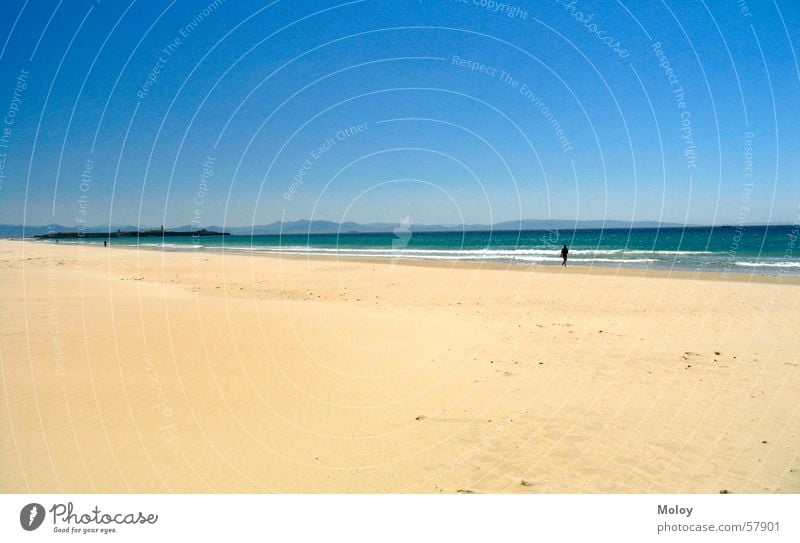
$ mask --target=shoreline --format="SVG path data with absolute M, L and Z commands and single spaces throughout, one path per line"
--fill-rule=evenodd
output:
M 220 248 L 166 247 L 120 244 L 111 244 L 107 247 L 103 247 L 98 243 L 83 243 L 73 242 L 62 244 L 66 246 L 92 247 L 105 250 L 112 249 L 119 249 L 154 252 L 175 253 L 212 254 L 218 255 L 267 258 L 275 260 L 287 259 L 294 260 L 352 262 L 418 267 L 499 270 L 531 273 L 569 273 L 577 269 L 579 274 L 644 278 L 719 281 L 734 283 L 754 283 L 788 285 L 800 285 L 800 274 L 789 274 L 778 271 L 773 274 L 749 272 L 743 269 L 729 272 L 714 270 L 691 270 L 677 267 L 670 269 L 655 267 L 650 268 L 625 265 L 616 266 L 606 263 L 588 265 L 578 264 L 569 264 L 566 271 L 558 264 L 547 265 L 518 262 L 503 263 L 489 260 L 441 260 L 407 257 L 395 259 L 388 257 L 375 257 L 312 253 L 294 253 L 264 250 L 246 250 Z M 4 238 L 9 241 L 37 244 L 51 244 L 51 241 L 28 238 Z

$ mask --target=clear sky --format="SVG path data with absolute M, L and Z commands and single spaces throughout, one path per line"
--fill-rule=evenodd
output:
M 0 142 L 0 223 L 87 225 L 247 225 L 308 218 L 355 222 L 488 223 L 521 218 L 657 220 L 706 224 L 797 223 L 800 210 L 800 1 L 719 0 L 606 2 L 579 0 L 504 3 L 487 0 L 237 1 L 3 0 L 0 21 L 0 113 L 4 118 Z

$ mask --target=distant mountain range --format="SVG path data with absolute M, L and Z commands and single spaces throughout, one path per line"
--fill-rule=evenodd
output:
M 308 234 L 361 233 L 392 233 L 398 230 L 414 232 L 507 231 L 556 229 L 561 230 L 590 229 L 606 228 L 610 229 L 625 228 L 683 227 L 683 224 L 651 221 L 587 220 L 576 221 L 539 219 L 500 222 L 493 225 L 477 224 L 455 225 L 438 225 L 403 223 L 375 223 L 363 224 L 352 222 L 340 223 L 322 220 L 303 220 L 271 223 L 266 225 L 227 227 L 215 225 L 204 226 L 206 229 L 218 232 L 227 232 L 233 235 Z M 2 224 L 0 228 L 0 238 L 42 235 L 51 232 L 78 232 L 78 227 L 55 224 L 38 226 L 29 226 Z M 161 226 L 127 225 L 118 225 L 111 227 L 98 225 L 84 228 L 84 232 L 133 231 L 153 228 L 157 229 Z M 197 230 L 196 227 L 186 225 L 177 227 L 170 227 L 169 231 L 184 232 Z
M 707 227 L 700 225 L 685 225 L 677 223 L 651 221 L 587 220 L 571 221 L 567 220 L 530 219 L 518 221 L 506 221 L 493 224 L 439 225 L 404 223 L 375 223 L 363 224 L 352 222 L 340 223 L 322 220 L 303 220 L 271 223 L 266 225 L 227 227 L 211 225 L 202 228 L 216 232 L 226 232 L 232 235 L 265 235 L 373 233 L 422 232 L 500 231 L 544 230 L 616 229 L 646 228 Z M 30 226 L 4 224 L 0 226 L 0 238 L 21 237 L 30 237 L 51 232 L 78 232 L 78 227 L 55 224 L 38 226 Z M 150 229 L 160 229 L 160 226 L 142 225 L 116 225 L 112 227 L 97 225 L 84 228 L 84 232 L 128 232 Z M 195 226 L 185 225 L 177 227 L 169 227 L 168 230 L 176 232 L 188 232 L 199 229 Z M 747 226 L 765 226 L 756 224 L 748 224 Z M 718 224 L 719 228 L 726 227 Z

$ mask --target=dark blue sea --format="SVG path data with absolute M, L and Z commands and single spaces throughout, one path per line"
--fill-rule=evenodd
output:
M 749 273 L 776 275 L 800 275 L 800 249 L 796 245 L 800 226 L 755 226 L 507 231 L 415 232 L 399 227 L 392 233 L 359 233 L 292 235 L 235 235 L 220 237 L 119 238 L 111 240 L 112 245 L 128 245 L 177 250 L 181 249 L 315 255 L 333 255 L 343 258 L 357 257 L 457 261 L 479 261 L 546 266 L 559 266 L 561 247 L 566 244 L 569 249 L 569 264 L 579 266 L 627 267 Z M 102 243 L 102 240 L 85 239 L 84 243 Z

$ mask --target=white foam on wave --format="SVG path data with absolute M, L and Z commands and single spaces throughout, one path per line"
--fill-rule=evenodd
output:
M 646 258 L 621 258 L 617 259 L 599 258 L 595 258 L 591 259 L 586 259 L 593 262 L 603 262 L 614 263 L 618 262 L 623 263 L 637 263 L 658 262 L 658 259 Z M 583 261 L 583 259 L 576 259 L 579 261 Z
M 326 254 L 344 257 L 363 257 L 401 259 L 437 260 L 452 261 L 514 261 L 535 263 L 560 262 L 562 258 L 553 255 L 553 251 L 547 251 L 544 255 L 525 250 L 521 251 L 465 250 L 461 251 L 445 250 L 399 250 L 377 249 L 333 249 L 302 247 L 270 247 L 256 248 L 230 247 L 234 249 L 277 254 Z M 655 258 L 600 258 L 572 257 L 569 262 L 581 264 L 602 263 L 619 263 L 626 264 L 657 262 Z
M 658 259 L 642 258 L 570 258 L 568 262 L 573 263 L 641 263 L 658 262 Z M 515 260 L 535 262 L 538 261 L 544 261 L 561 262 L 561 258 L 557 257 L 547 258 L 541 258 L 520 257 L 513 259 Z
M 711 251 L 699 251 L 661 250 L 656 251 L 628 251 L 631 253 L 653 254 L 658 255 L 677 255 L 681 256 L 686 255 L 703 255 L 722 254 Z
M 194 244 L 186 244 L 164 243 L 140 243 L 136 244 L 118 244 L 118 246 L 135 246 L 146 247 L 169 248 L 175 248 L 180 249 L 184 248 L 193 249 L 197 249 L 204 248 L 204 245 Z
M 764 267 L 787 268 L 800 268 L 800 262 L 769 262 L 737 261 L 733 263 L 738 266 L 749 267 Z
M 367 248 L 335 247 L 331 248 L 304 246 L 263 246 L 254 245 L 244 247 L 224 246 L 225 249 L 309 254 L 310 253 L 335 254 L 354 253 L 369 255 L 383 255 L 388 253 L 399 258 L 407 256 L 425 256 L 444 255 L 456 257 L 471 257 L 483 259 L 497 257 L 542 256 L 552 256 L 559 257 L 560 248 L 552 249 L 438 249 L 412 248 Z M 656 251 L 613 249 L 570 249 L 570 255 L 618 255 L 622 257 L 626 256 L 643 255 L 651 256 L 658 255 L 688 255 L 715 254 L 707 251 Z M 208 247 L 212 248 L 224 248 L 222 247 Z

